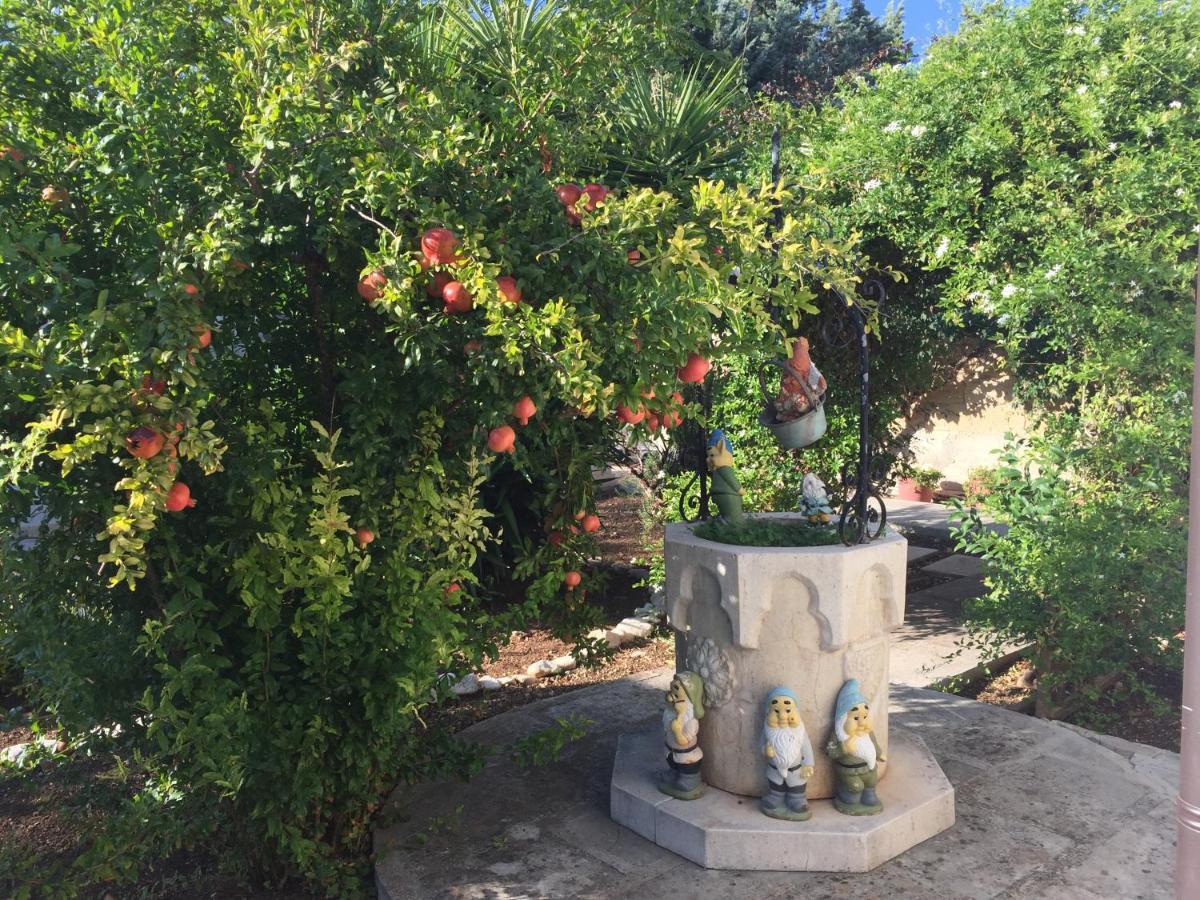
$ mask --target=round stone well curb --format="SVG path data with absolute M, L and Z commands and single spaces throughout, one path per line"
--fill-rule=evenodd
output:
M 666 768 L 661 730 L 619 737 L 610 788 L 610 814 L 613 820 L 660 846 L 708 869 L 850 872 L 866 872 L 955 824 L 954 789 L 920 736 L 896 726 L 892 732 L 889 754 L 892 765 L 887 779 L 880 782 L 879 795 L 885 810 L 877 816 L 848 816 L 837 812 L 829 800 L 810 801 L 814 816 L 804 823 L 772 819 L 761 812 L 758 798 L 737 795 L 707 786 L 702 798 L 682 802 L 658 791 L 655 780 Z

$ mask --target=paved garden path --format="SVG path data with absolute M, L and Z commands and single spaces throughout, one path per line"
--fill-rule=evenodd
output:
M 941 504 L 921 503 L 887 498 L 888 523 L 905 533 L 909 541 L 908 588 L 904 623 L 892 635 L 890 681 L 920 687 L 932 686 L 943 680 L 966 672 L 989 661 L 977 650 L 959 646 L 965 634 L 961 624 L 963 602 L 984 592 L 982 562 L 978 558 L 934 548 L 950 540 L 949 518 L 952 508 Z
M 483 772 L 469 782 L 450 781 L 397 789 L 382 818 L 392 824 L 376 832 L 377 882 L 383 900 L 407 898 L 547 898 L 644 900 L 773 900 L 777 898 L 915 900 L 1002 898 L 1009 900 L 1132 900 L 1170 897 L 1174 849 L 1173 799 L 1178 785 L 1178 755 L 948 695 L 904 686 L 893 687 L 891 728 L 909 729 L 923 738 L 956 788 L 957 825 L 867 874 L 708 871 L 614 824 L 608 817 L 609 781 L 618 734 L 661 728 L 662 697 L 672 671 L 664 669 L 552 698 L 491 718 L 462 733 L 494 754 Z M 567 746 L 557 763 L 521 770 L 502 748 L 569 715 L 591 720 L 587 736 Z M 886 778 L 879 791 L 886 803 Z

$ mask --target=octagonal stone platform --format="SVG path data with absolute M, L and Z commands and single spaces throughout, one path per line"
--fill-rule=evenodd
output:
M 878 789 L 885 810 L 877 816 L 848 816 L 837 812 L 828 800 L 812 800 L 813 817 L 807 822 L 792 822 L 769 818 L 760 811 L 758 799 L 729 793 L 709 786 L 702 798 L 684 802 L 664 795 L 656 787 L 656 778 L 665 767 L 661 730 L 619 737 L 610 789 L 610 813 L 613 820 L 662 847 L 709 869 L 850 872 L 866 872 L 955 824 L 954 789 L 921 738 L 901 728 L 894 728 L 890 745 L 891 773 Z

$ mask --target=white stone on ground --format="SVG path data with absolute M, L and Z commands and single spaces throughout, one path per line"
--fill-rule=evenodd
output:
M 451 687 L 452 692 L 459 696 L 468 696 L 479 692 L 481 686 L 478 677 L 472 673 L 465 676 Z
M 572 670 L 577 667 L 577 661 L 572 655 L 565 655 L 549 661 L 554 670 L 554 673 L 557 674 Z
M 491 676 L 486 675 L 478 676 L 478 685 L 485 691 L 491 691 L 499 689 L 503 687 L 503 683 L 499 680 Z
M 543 659 L 530 664 L 527 668 L 526 674 L 535 678 L 553 674 L 553 668 L 552 663 L 548 660 Z

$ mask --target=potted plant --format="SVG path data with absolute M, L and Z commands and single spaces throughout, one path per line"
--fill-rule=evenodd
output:
M 942 472 L 931 468 L 914 467 L 907 470 L 905 474 L 901 476 L 897 483 L 897 495 L 899 499 L 931 502 L 943 476 Z
M 968 472 L 968 478 L 964 493 L 964 501 L 971 506 L 976 506 L 981 504 L 991 491 L 991 482 L 993 475 L 993 470 L 990 466 L 972 467 Z

